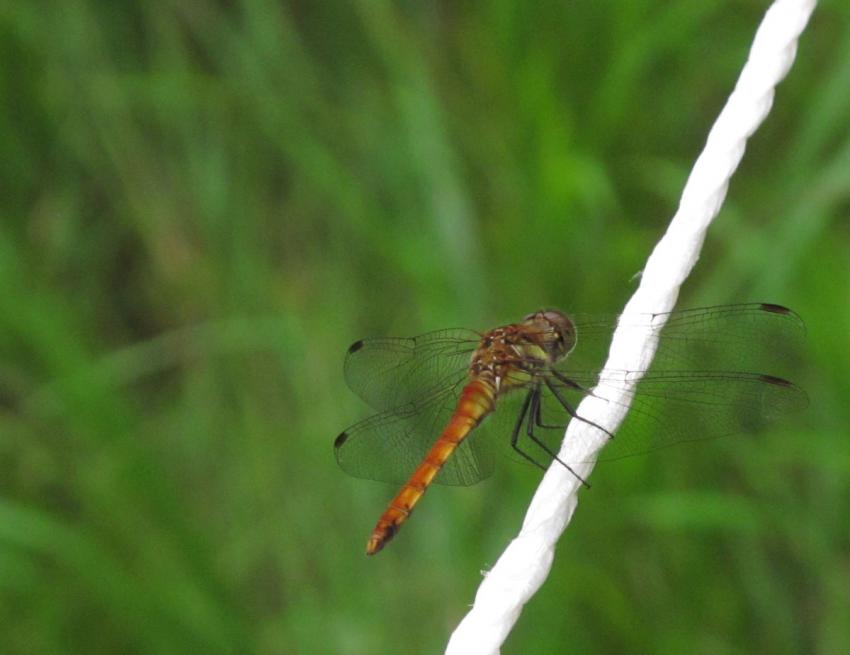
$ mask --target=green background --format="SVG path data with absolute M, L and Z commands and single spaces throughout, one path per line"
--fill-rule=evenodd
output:
M 687 174 L 746 57 L 766 1 L 478 2 L 81 1 L 70 3 L 7 3 L 0 11 L 0 647 L 2 653 L 438 653 L 471 602 L 482 575 L 517 530 L 540 475 L 530 467 L 504 465 L 490 481 L 468 489 L 434 488 L 392 546 L 373 559 L 362 554 L 366 538 L 394 487 L 349 478 L 336 467 L 331 448 L 335 434 L 370 411 L 345 386 L 341 369 L 346 348 L 355 339 L 463 325 L 485 329 L 546 305 L 570 311 L 617 312 L 635 289 L 636 276 L 674 211 Z M 758 436 L 724 439 L 598 468 L 560 545 L 550 577 L 524 610 L 504 653 L 839 653 L 850 648 L 850 223 L 850 3 L 834 0 L 818 7 L 770 116 L 752 141 L 679 306 L 762 300 L 789 305 L 806 319 L 809 342 L 795 379 L 813 399 L 807 413 Z

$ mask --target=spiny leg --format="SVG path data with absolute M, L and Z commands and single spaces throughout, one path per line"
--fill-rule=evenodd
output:
M 586 395 L 597 397 L 592 391 L 592 389 L 587 388 L 571 379 L 559 370 L 553 368 L 549 370 L 556 378 L 566 386 L 570 388 L 581 392 Z
M 546 467 L 537 461 L 531 456 L 520 448 L 518 442 L 520 431 L 526 416 L 529 415 L 529 409 L 535 398 L 539 393 L 539 386 L 531 389 L 526 396 L 522 406 L 511 436 L 511 446 L 519 455 L 539 468 L 545 471 Z
M 576 473 L 572 467 L 559 458 L 559 456 L 546 444 L 534 434 L 535 418 L 540 416 L 540 388 L 538 382 L 527 399 L 526 404 L 530 401 L 532 406 L 528 418 L 526 430 L 527 436 L 554 460 L 559 463 L 573 475 L 584 486 L 589 489 L 590 485 L 586 480 Z
M 607 398 L 597 395 L 593 389 L 584 386 L 569 377 L 556 369 L 550 369 L 550 373 L 555 377 L 566 387 L 580 392 L 584 395 L 589 396 L 608 402 Z M 591 424 L 607 433 L 612 439 L 614 435 L 603 428 L 581 417 L 574 414 L 572 410 L 560 395 L 556 393 L 559 401 L 571 415 L 578 419 Z M 547 380 L 547 384 L 551 381 Z
M 542 403 L 540 399 L 540 395 L 538 394 L 536 401 L 533 405 L 532 409 L 535 425 L 538 427 L 546 429 L 566 429 L 566 423 L 562 424 L 547 424 L 543 421 L 542 414 Z
M 583 417 L 577 414 L 575 410 L 569 402 L 561 394 L 557 387 L 548 379 L 545 380 L 547 386 L 565 410 L 570 416 L 596 428 L 605 433 L 610 439 L 614 439 L 614 434 L 598 424 Z M 580 389 L 584 389 L 579 385 L 566 378 L 562 378 L 561 374 L 557 373 L 556 377 L 573 388 Z

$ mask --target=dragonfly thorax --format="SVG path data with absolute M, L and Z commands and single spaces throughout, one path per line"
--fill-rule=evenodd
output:
M 486 379 L 499 391 L 528 384 L 539 374 L 563 358 L 572 350 L 576 341 L 574 323 L 565 315 L 553 309 L 528 315 L 522 322 L 500 327 L 484 333 L 471 361 L 469 377 Z

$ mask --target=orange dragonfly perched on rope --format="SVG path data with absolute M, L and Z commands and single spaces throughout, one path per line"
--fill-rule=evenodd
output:
M 805 329 L 799 316 L 785 307 L 762 302 L 674 311 L 666 314 L 572 315 L 549 309 L 529 314 L 521 321 L 481 333 L 464 329 L 439 330 L 411 338 L 379 338 L 356 341 L 348 350 L 344 372 L 348 386 L 378 413 L 346 429 L 334 440 L 335 456 L 342 469 L 353 476 L 403 485 L 378 521 L 368 541 L 366 554 L 376 554 L 392 539 L 432 482 L 450 485 L 471 485 L 490 475 L 499 445 L 509 443 L 512 452 L 541 468 L 555 460 L 588 486 L 556 453 L 570 419 L 582 420 L 611 439 L 598 459 L 615 459 L 688 441 L 752 430 L 807 406 L 807 394 L 792 383 L 764 369 L 790 357 Z M 635 386 L 626 382 L 629 372 L 601 370 L 612 332 L 618 326 L 658 339 L 654 363 Z M 631 413 L 614 434 L 576 413 L 577 404 L 589 393 L 606 401 L 605 388 L 624 392 Z

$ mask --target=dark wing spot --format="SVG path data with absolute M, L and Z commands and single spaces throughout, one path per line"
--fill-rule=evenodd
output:
M 336 438 L 334 442 L 334 448 L 338 449 L 345 443 L 348 437 L 348 433 L 344 431 L 339 434 Z
M 761 381 L 778 386 L 789 387 L 794 387 L 795 385 L 789 381 L 772 375 L 763 374 L 758 377 Z
M 764 310 L 769 312 L 781 314 L 792 314 L 791 310 L 783 306 L 775 304 L 769 303 L 761 303 L 760 307 Z
M 364 344 L 364 340 L 358 340 L 351 345 L 348 350 L 349 355 L 350 354 L 356 352 L 362 348 Z

